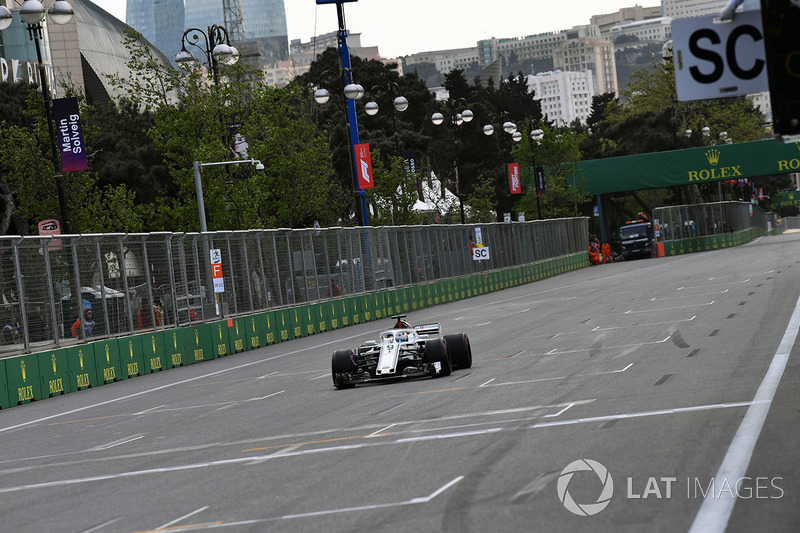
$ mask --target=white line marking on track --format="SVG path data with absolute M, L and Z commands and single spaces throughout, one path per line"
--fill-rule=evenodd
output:
M 180 522 L 194 515 L 207 510 L 210 506 L 205 506 L 174 520 L 156 528 L 155 531 L 159 531 L 164 530 L 179 522 Z
M 323 374 L 310 379 L 310 381 L 311 381 L 320 379 L 331 376 L 329 372 L 327 372 Z
M 800 298 L 799 298 L 778 348 L 768 369 L 759 387 L 732 440 L 716 475 L 715 482 L 721 484 L 726 481 L 744 478 L 755 447 L 783 374 L 800 328 Z M 732 498 L 721 498 L 705 497 L 690 529 L 690 533 L 725 532 L 736 501 L 735 492 Z
M 552 414 L 544 415 L 545 418 L 552 418 L 560 416 L 562 414 L 574 406 L 574 403 L 570 403 L 570 404 L 563 408 L 558 412 Z
M 738 402 L 734 403 L 717 404 L 650 411 L 611 415 L 592 417 L 560 421 L 544 422 L 531 425 L 529 429 L 536 429 L 556 426 L 571 425 L 627 419 L 631 419 L 644 417 L 684 413 L 729 408 L 744 407 L 752 405 L 755 402 Z
M 491 322 L 487 322 L 483 323 L 476 324 L 472 327 L 479 327 L 489 325 L 493 323 Z
M 415 442 L 419 441 L 436 440 L 448 438 L 471 436 L 495 433 L 503 430 L 503 428 L 489 428 L 489 429 L 466 432 L 441 434 L 418 437 L 413 437 L 398 439 L 394 442 L 399 443 Z
M 278 371 L 275 371 L 261 376 L 255 379 L 263 379 L 274 375 L 278 373 Z
M 136 415 L 140 415 L 148 413 L 164 407 L 166 406 L 163 404 L 158 406 L 143 410 L 136 413 L 134 414 Z
M 134 435 L 109 443 L 102 445 L 98 445 L 91 450 L 97 451 L 110 449 L 114 447 L 133 442 L 140 439 L 144 437 L 144 435 Z
M 287 391 L 283 390 L 262 397 L 252 398 L 245 401 L 249 402 L 252 401 L 257 401 L 266 399 L 283 393 Z
M 312 512 L 280 516 L 280 519 L 284 520 L 307 517 L 344 513 L 369 510 L 407 505 L 411 505 L 425 503 L 429 502 L 460 481 L 465 477 L 459 476 L 427 496 L 423 497 L 413 498 L 407 501 L 402 502 L 368 505 L 354 507 Z
M 367 438 L 378 436 L 385 431 L 395 426 L 397 424 L 391 424 L 387 426 L 368 435 L 367 434 Z
M 478 386 L 480 387 L 484 387 L 493 382 L 497 378 L 493 378 Z
M 549 352 L 548 352 L 544 355 L 549 355 L 554 353 L 557 352 L 557 349 L 553 348 L 555 349 L 553 349 Z

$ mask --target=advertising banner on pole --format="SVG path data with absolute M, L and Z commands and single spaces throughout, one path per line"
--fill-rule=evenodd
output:
M 374 183 L 372 173 L 372 169 L 369 144 L 365 143 L 354 145 L 356 171 L 358 178 L 358 188 L 363 190 L 364 189 L 374 188 Z
M 66 172 L 89 169 L 78 106 L 78 101 L 76 97 L 53 99 L 53 109 L 59 148 L 62 164 L 62 171 Z
M 545 187 L 544 170 L 542 166 L 536 166 L 534 174 L 535 176 L 535 180 L 537 192 L 538 195 L 542 195 L 545 194 Z
M 520 177 L 519 164 L 517 163 L 509 163 L 508 166 L 509 184 L 510 190 L 510 194 L 521 194 L 522 192 Z

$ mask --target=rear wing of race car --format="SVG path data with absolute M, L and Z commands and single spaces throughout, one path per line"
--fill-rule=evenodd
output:
M 435 323 L 431 324 L 415 325 L 413 328 L 416 333 L 422 335 L 440 335 L 440 323 Z

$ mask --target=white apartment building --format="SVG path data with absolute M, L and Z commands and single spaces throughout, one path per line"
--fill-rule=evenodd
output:
M 619 94 L 613 42 L 605 38 L 589 37 L 569 40 L 556 49 L 553 57 L 554 67 L 558 70 L 574 72 L 590 71 L 594 77 L 594 87 L 598 94 L 609 93 Z
M 659 17 L 659 18 L 620 24 L 611 27 L 607 36 L 610 40 L 615 41 L 621 35 L 635 36 L 641 42 L 649 42 L 664 43 L 672 38 L 671 29 L 673 19 L 670 17 Z
M 595 25 L 599 27 L 601 36 L 607 36 L 612 27 L 618 25 L 633 22 L 657 18 L 661 17 L 661 6 L 645 7 L 637 5 L 632 7 L 623 8 L 616 12 L 605 14 L 593 15 L 590 20 L 590 24 Z
M 534 93 L 534 99 L 540 101 L 542 113 L 545 120 L 554 122 L 559 125 L 568 125 L 576 119 L 584 123 L 591 113 L 592 98 L 595 93 L 594 82 L 594 77 L 591 71 L 563 71 L 557 70 L 527 76 L 528 89 Z
M 478 63 L 478 51 L 474 48 L 464 48 L 425 52 L 416 53 L 405 57 L 405 62 L 407 66 L 411 66 L 423 63 L 433 63 L 438 72 L 445 74 L 457 69 L 465 70 L 472 65 Z
M 666 16 L 674 18 L 682 18 L 713 14 L 718 14 L 721 10 L 728 2 L 728 0 L 662 0 L 662 16 Z M 746 0 L 740 8 L 740 10 L 755 10 L 760 9 L 760 0 Z

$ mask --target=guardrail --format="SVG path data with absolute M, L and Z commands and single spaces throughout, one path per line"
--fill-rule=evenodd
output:
M 89 341 L 129 336 L 146 331 L 164 331 L 306 304 L 401 287 L 407 287 L 519 266 L 585 251 L 588 240 L 588 218 L 577 218 L 494 224 L 312 229 L 294 230 L 289 229 L 196 233 L 102 234 L 89 235 L 0 237 L 0 291 L 2 298 L 0 357 L 79 346 Z M 469 251 L 479 232 L 490 252 L 488 261 L 473 261 Z M 219 263 L 213 268 L 210 252 L 217 249 Z M 92 320 L 80 318 L 88 307 L 92 309 Z M 224 287 L 224 292 L 214 293 L 214 283 Z

